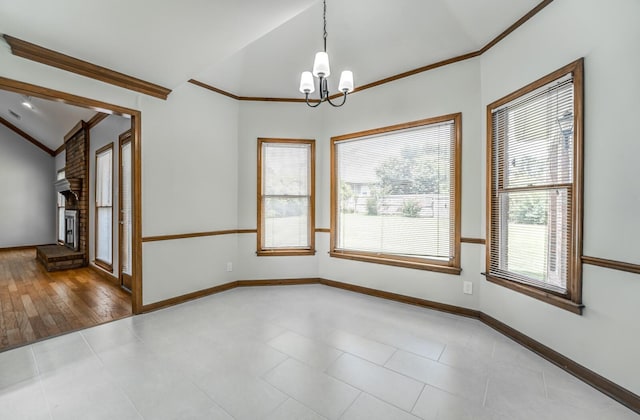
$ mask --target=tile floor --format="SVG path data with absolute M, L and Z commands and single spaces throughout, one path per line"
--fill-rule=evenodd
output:
M 318 285 L 239 288 L 160 311 L 121 320 L 0 353 L 0 418 L 5 419 L 270 419 L 274 420 L 301 419 L 450 419 L 454 420 L 477 419 L 639 419 L 639 416 L 479 322 L 473 320 Z

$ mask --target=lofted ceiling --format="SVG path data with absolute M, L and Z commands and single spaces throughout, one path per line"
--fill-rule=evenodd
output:
M 315 52 L 322 49 L 322 0 L 115 0 L 103 1 L 71 0 L 0 0 L 0 32 L 173 90 L 192 78 L 240 96 L 277 97 L 301 97 L 298 88 L 300 72 L 311 69 Z M 537 0 L 327 0 L 328 47 L 333 75 L 330 79 L 330 89 L 335 92 L 340 70 L 353 70 L 356 87 L 443 60 L 479 50 L 515 22 L 539 4 Z M 44 123 L 36 127 L 25 127 L 26 120 L 14 123 L 49 146 Z M 7 108 L 3 95 L 0 104 L 0 115 L 5 116 Z M 31 117 L 30 124 L 39 124 L 37 119 Z M 41 121 L 57 119 L 53 115 Z

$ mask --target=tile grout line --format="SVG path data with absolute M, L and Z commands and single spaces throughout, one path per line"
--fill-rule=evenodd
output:
M 136 405 L 131 399 L 125 390 L 118 384 L 113 382 L 111 373 L 109 371 L 103 361 L 88 341 L 82 332 L 79 332 L 82 339 L 88 347 L 99 362 L 102 368 L 107 376 L 108 380 L 125 398 L 131 405 L 140 418 L 144 420 L 144 417 Z
M 359 390 L 360 391 L 358 394 L 348 406 L 342 411 L 338 417 L 338 420 L 342 419 L 346 413 L 355 403 L 355 401 L 357 401 L 363 393 L 365 391 Z
M 422 395 L 426 388 L 427 384 L 425 382 L 416 400 L 412 406 L 410 411 L 409 411 L 412 415 L 413 413 L 418 401 L 419 401 L 422 396 Z
M 42 380 L 40 369 L 33 349 L 33 345 L 29 345 L 30 352 L 36 369 L 36 376 L 38 383 L 39 388 L 42 394 L 42 397 L 44 400 L 50 420 L 53 420 L 53 415 L 49 401 L 46 394 Z

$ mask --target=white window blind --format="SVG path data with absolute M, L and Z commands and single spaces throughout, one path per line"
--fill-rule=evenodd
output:
M 380 257 L 404 257 L 423 260 L 448 265 L 454 260 L 456 251 L 456 166 L 455 162 L 456 146 L 456 128 L 454 119 L 334 142 L 336 215 L 334 251 L 350 251 L 361 252 Z
M 113 237 L 112 230 L 113 213 L 112 204 L 113 187 L 112 182 L 113 167 L 112 165 L 113 149 L 109 148 L 96 154 L 96 183 L 95 200 L 96 210 L 95 214 L 96 220 L 95 239 L 95 259 L 110 265 L 112 264 Z
M 261 246 L 262 250 L 277 249 L 311 249 L 311 222 L 310 215 L 312 202 L 311 191 L 311 159 L 312 155 L 310 142 L 283 142 L 263 140 L 261 144 L 261 189 L 261 203 L 262 207 L 261 234 L 262 242 Z
M 490 261 L 489 274 L 505 279 L 529 284 L 562 294 L 566 293 L 569 268 L 572 224 L 572 206 L 574 190 L 574 138 L 573 134 L 574 106 L 574 93 L 573 78 L 568 75 L 516 99 L 492 111 L 492 163 L 491 204 L 492 208 Z

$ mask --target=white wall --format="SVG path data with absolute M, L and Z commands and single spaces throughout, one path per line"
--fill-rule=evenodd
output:
M 56 201 L 53 185 L 55 181 L 54 158 L 4 126 L 0 124 L 0 248 L 9 247 L 47 244 L 55 242 Z
M 640 61 L 638 53 L 640 2 L 633 0 L 618 0 L 603 2 L 595 0 L 565 0 L 553 2 L 531 20 L 482 56 L 482 102 L 483 106 L 581 57 L 585 58 L 585 148 L 584 255 L 606 258 L 640 264 L 640 223 L 637 218 L 640 211 L 640 166 L 636 163 L 640 152 L 637 122 L 640 111 L 638 70 Z M 637 356 L 640 352 L 640 304 L 640 282 L 637 275 L 585 265 L 583 276 L 583 301 L 586 306 L 583 316 L 578 316 L 488 282 L 482 282 L 481 310 L 554 349 L 635 393 L 640 395 L 640 372 Z
M 232 99 L 212 93 L 194 85 L 187 83 L 174 90 L 166 102 L 144 97 L 141 101 L 143 132 L 143 166 L 142 170 L 143 236 L 165 235 L 233 229 L 237 228 L 238 162 L 238 103 Z M 229 282 L 234 279 L 234 272 L 226 272 L 227 261 L 236 266 L 236 235 L 221 236 L 143 243 L 143 304 L 150 303 Z
M 88 240 L 89 260 L 92 264 L 95 259 L 95 191 L 96 151 L 110 143 L 113 147 L 112 162 L 112 184 L 113 188 L 112 211 L 112 259 L 113 275 L 119 278 L 119 224 L 118 217 L 119 195 L 119 135 L 123 133 L 131 128 L 131 119 L 120 116 L 111 115 L 92 128 L 89 137 L 90 141 L 89 150 L 89 183 L 87 187 L 89 188 L 89 235 Z
M 240 109 L 238 140 L 238 227 L 256 230 L 257 223 L 257 137 L 275 138 L 316 139 L 316 165 L 319 166 L 321 143 L 318 135 L 321 131 L 324 122 L 322 110 L 309 108 L 299 103 L 242 102 Z M 256 234 L 240 234 L 238 238 L 238 259 L 236 279 L 272 279 L 317 277 L 317 256 L 256 256 L 257 244 Z M 319 188 L 321 173 L 316 168 L 316 192 Z M 316 196 L 316 208 L 318 212 L 323 208 L 324 204 Z M 328 227 L 328 225 L 316 220 L 316 227 Z

